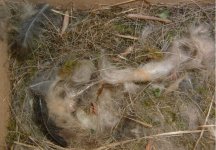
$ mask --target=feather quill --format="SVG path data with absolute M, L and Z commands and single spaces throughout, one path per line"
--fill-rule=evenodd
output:
M 44 27 L 46 27 L 50 22 L 50 21 L 54 24 L 58 23 L 60 19 L 59 16 L 55 15 L 51 10 L 51 7 L 48 5 L 50 4 L 42 4 L 44 5 L 39 5 L 36 7 L 31 9 L 32 12 L 30 16 L 28 15 L 23 15 L 28 17 L 24 18 L 23 19 L 20 26 L 19 32 L 14 43 L 12 45 L 12 54 L 19 60 L 23 60 L 21 59 L 25 58 L 31 53 L 34 46 L 34 41 L 37 40 L 42 33 Z
M 34 110 L 35 114 L 34 115 L 36 123 L 39 125 L 43 132 L 47 137 L 49 139 L 59 145 L 65 147 L 67 146 L 67 142 L 65 141 L 63 137 L 59 136 L 58 134 L 61 129 L 62 128 L 57 127 L 53 121 L 48 116 L 48 112 L 49 110 L 47 109 L 46 102 L 44 100 L 43 96 L 32 93 L 35 99 L 34 102 Z
M 24 26 L 22 27 L 25 27 L 21 29 L 25 31 L 23 36 L 20 37 L 24 39 L 20 39 L 24 42 L 22 42 L 22 46 L 26 48 L 31 45 L 32 39 L 31 35 L 32 37 L 34 33 L 31 33 L 35 31 L 34 28 L 38 22 L 40 17 L 42 16 L 44 11 L 47 9 L 48 9 L 49 5 L 47 4 L 43 6 L 39 12 L 38 10 L 38 12 L 35 16 L 35 17 L 28 21 L 31 21 L 29 22 L 25 22 Z M 24 28 L 27 27 L 27 29 Z

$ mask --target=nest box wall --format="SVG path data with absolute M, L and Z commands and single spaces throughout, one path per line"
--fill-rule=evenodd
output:
M 134 4 L 138 3 L 149 4 L 147 3 L 156 4 L 160 3 L 169 4 L 188 3 L 186 2 L 191 3 L 197 2 L 208 3 L 212 3 L 215 1 L 213 0 L 194 0 L 194 2 L 193 2 L 190 0 L 174 0 L 176 1 L 170 0 L 60 0 L 62 1 L 56 0 L 27 0 L 36 3 L 48 3 L 55 6 L 59 6 L 64 8 L 67 7 L 71 8 L 71 6 L 72 6 L 77 9 L 89 9 L 98 8 L 102 6 L 106 6 L 118 4 L 126 2 L 129 2 Z
M 9 15 L 4 3 L 2 0 L 0 0 L 0 149 L 4 149 L 3 147 L 6 145 L 4 140 L 6 136 L 7 132 L 7 123 L 9 119 L 9 106 L 10 88 L 10 84 L 8 71 L 10 70 L 8 68 L 9 64 L 7 50 L 7 33 L 6 35 L 7 29 L 6 30 L 7 24 L 7 22 Z

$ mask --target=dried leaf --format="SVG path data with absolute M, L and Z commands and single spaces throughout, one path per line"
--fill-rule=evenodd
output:
M 148 142 L 148 144 L 147 144 L 145 149 L 148 150 L 152 150 L 152 143 L 153 143 L 150 139 Z
M 91 103 L 90 109 L 90 113 L 95 114 L 96 116 L 97 112 L 97 105 L 95 103 Z

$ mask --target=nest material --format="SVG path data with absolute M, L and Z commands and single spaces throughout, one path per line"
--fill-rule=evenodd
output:
M 77 60 L 90 59 L 95 63 L 100 62 L 101 48 L 105 49 L 110 59 L 120 68 L 123 66 L 138 67 L 139 64 L 148 62 L 152 60 L 160 60 L 163 56 L 170 42 L 174 40 L 174 37 L 181 35 L 191 23 L 206 23 L 212 25 L 211 20 L 214 20 L 214 6 L 210 5 L 199 7 L 195 5 L 181 5 L 179 6 L 147 6 L 149 7 L 139 6 L 130 12 L 146 14 L 150 16 L 159 16 L 165 13 L 172 23 L 168 24 L 152 21 L 133 21 L 124 17 L 127 12 L 128 8 L 114 8 L 110 10 L 101 10 L 97 12 L 82 12 L 74 11 L 73 16 L 66 32 L 63 36 L 59 36 L 59 32 L 52 25 L 48 24 L 33 48 L 32 54 L 23 62 L 18 62 L 12 58 L 11 65 L 13 87 L 12 96 L 12 115 L 7 142 L 10 147 L 32 149 L 39 147 L 46 149 L 60 149 L 60 147 L 52 143 L 46 139 L 44 134 L 32 118 L 34 115 L 33 106 L 40 105 L 40 97 L 37 97 L 39 103 L 35 104 L 35 100 L 29 93 L 28 87 L 32 84 L 32 81 L 39 72 L 45 76 L 37 75 L 41 77 L 38 81 L 53 80 L 56 73 L 56 68 L 61 67 L 60 76 L 65 77 L 73 69 L 74 64 Z M 213 96 L 214 90 L 214 73 L 204 69 L 200 70 L 195 69 L 191 71 L 187 71 L 190 77 L 184 79 L 179 83 L 178 88 L 167 94 L 163 93 L 164 88 L 175 82 L 174 78 L 169 78 L 162 81 L 163 86 L 153 83 L 139 83 L 141 88 L 135 95 L 128 93 L 123 97 L 128 106 L 125 112 L 130 117 L 126 118 L 131 122 L 129 126 L 138 126 L 133 131 L 137 137 L 133 137 L 128 133 L 124 131 L 126 124 L 119 124 L 119 129 L 114 132 L 118 135 L 122 132 L 121 137 L 116 136 L 98 137 L 92 143 L 91 138 L 85 142 L 87 144 L 73 142 L 71 148 L 92 148 L 107 149 L 106 145 L 111 148 L 116 149 L 120 146 L 124 149 L 142 149 L 150 146 L 163 149 L 183 149 L 187 148 L 192 149 L 198 138 L 199 133 L 193 133 L 199 126 L 203 124 Z M 129 38 L 124 38 L 116 35 L 128 35 L 139 38 L 145 25 L 153 26 L 155 30 L 151 32 L 145 41 L 139 41 Z M 200 148 L 212 149 L 214 146 L 214 142 L 206 131 L 201 140 L 202 144 Z M 11 22 L 18 22 L 20 14 L 22 14 L 12 1 L 8 5 L 16 15 L 12 16 Z M 170 136 L 180 134 L 183 132 L 171 133 L 180 130 L 190 134 L 186 134 L 180 137 L 174 137 L 170 138 L 159 134 L 171 132 Z M 213 108 L 208 115 L 208 121 L 212 121 L 215 117 Z M 61 130 L 50 122 L 50 126 L 54 133 Z M 129 46 L 134 48 L 128 55 L 122 55 Z M 143 135 L 136 134 L 140 129 L 143 130 Z M 141 136 L 144 137 L 139 141 L 135 140 Z M 158 139 L 153 137 L 159 133 Z M 65 146 L 64 140 L 60 145 Z M 60 137 L 51 137 L 52 141 L 54 139 Z M 153 125 L 150 129 L 148 124 Z M 37 118 L 40 124 L 41 119 Z M 179 75 L 186 73 L 180 72 Z M 42 129 L 46 128 L 45 124 Z M 14 31 L 10 33 L 14 35 Z M 119 140 L 124 141 L 119 143 Z M 98 72 L 94 74 L 97 76 Z M 152 140 L 145 140 L 150 138 Z

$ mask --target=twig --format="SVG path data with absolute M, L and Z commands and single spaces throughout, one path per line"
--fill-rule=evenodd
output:
M 125 14 L 135 10 L 137 10 L 137 8 L 133 8 L 126 10 L 116 14 L 117 15 Z
M 216 125 L 201 125 L 203 126 L 198 126 L 202 128 L 207 128 L 216 127 Z
M 61 15 L 70 17 L 75 18 L 74 16 L 64 13 L 61 12 L 54 9 L 51 9 L 52 12 L 56 13 Z
M 134 47 L 133 46 L 129 46 L 124 52 L 120 54 L 120 56 L 124 56 L 124 57 L 131 53 L 134 49 Z
M 13 142 L 18 145 L 19 145 L 30 148 L 36 149 L 38 147 L 31 145 L 27 144 L 18 142 L 18 141 Z
M 144 127 L 148 127 L 151 128 L 153 126 L 150 124 L 146 123 L 139 120 L 134 119 L 129 117 L 124 117 L 126 118 L 140 124 L 144 126 Z
M 215 101 L 214 97 L 214 95 L 211 101 L 207 115 L 205 119 L 204 126 L 206 125 L 211 111 L 213 105 L 214 99 Z M 205 130 L 204 131 L 204 127 L 201 131 L 200 135 L 195 145 L 193 150 L 195 150 L 197 147 L 203 135 Z
M 127 0 L 129 1 L 125 1 L 123 2 L 117 3 L 110 5 L 99 8 L 92 11 L 92 12 L 100 10 L 109 9 L 112 7 L 120 6 L 123 5 L 127 4 L 138 1 L 142 1 L 140 0 Z M 145 0 L 143 1 L 146 2 L 148 4 L 150 3 Z
M 61 150 L 83 150 L 85 149 L 77 148 L 70 148 L 72 147 L 68 148 L 65 148 L 52 143 L 52 142 L 47 141 L 43 140 L 44 143 L 49 145 L 49 147 L 50 147 Z
M 70 12 L 70 16 L 71 16 L 73 16 L 73 9 L 71 8 Z M 72 17 L 70 19 L 70 21 L 71 23 L 73 18 Z
M 152 150 L 152 146 L 153 142 L 152 140 L 149 140 L 145 148 L 145 150 Z
M 125 17 L 132 19 L 137 19 L 148 20 L 152 20 L 161 22 L 166 23 L 171 23 L 172 21 L 168 19 L 164 19 L 157 17 L 151 16 L 147 16 L 140 14 L 129 14 Z
M 136 37 L 128 35 L 114 34 L 117 36 L 123 38 L 134 40 L 138 40 L 138 37 Z
M 110 5 L 106 6 L 107 7 L 114 7 L 123 5 L 127 4 L 138 1 L 142 1 L 140 0 L 129 0 L 127 1 L 121 2 Z
M 62 36 L 65 32 L 69 24 L 69 11 L 66 11 L 65 14 L 63 22 L 61 31 L 60 35 Z
M 131 142 L 137 141 L 145 139 L 149 139 L 157 137 L 168 136 L 174 136 L 184 134 L 186 134 L 199 133 L 203 131 L 208 131 L 206 130 L 193 130 L 191 131 L 188 130 L 184 131 L 179 131 L 169 132 L 153 135 L 149 136 L 145 136 L 140 138 L 127 140 L 113 143 L 103 146 L 100 147 L 93 150 L 101 150 L 108 149 L 121 145 L 127 144 Z

